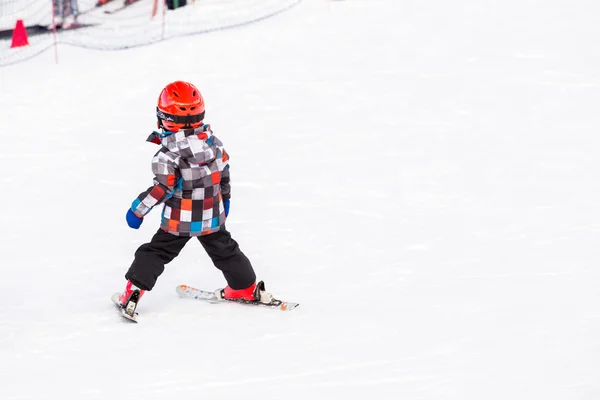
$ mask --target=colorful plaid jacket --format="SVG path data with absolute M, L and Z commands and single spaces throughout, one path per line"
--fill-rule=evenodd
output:
M 131 209 L 139 217 L 146 215 L 154 206 L 164 203 L 161 226 L 164 231 L 179 236 L 197 236 L 209 234 L 218 231 L 225 221 L 223 200 L 230 199 L 230 184 L 228 158 L 221 141 L 213 135 L 208 124 L 196 129 L 187 129 L 172 133 L 153 133 L 147 140 L 162 145 L 160 150 L 155 154 L 152 163 L 152 169 L 155 176 L 153 186 L 142 192 L 132 204 Z

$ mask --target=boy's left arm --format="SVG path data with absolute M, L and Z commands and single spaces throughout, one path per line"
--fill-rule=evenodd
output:
M 228 216 L 230 207 L 231 187 L 230 183 L 229 162 L 229 156 L 225 150 L 221 146 L 220 151 L 217 157 L 218 166 L 220 171 L 220 185 L 223 204 L 225 209 L 225 213 L 226 217 Z

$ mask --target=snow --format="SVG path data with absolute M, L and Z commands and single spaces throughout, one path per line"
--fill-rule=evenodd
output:
M 61 45 L 57 65 L 52 50 L 28 61 L 0 69 L 2 149 L 0 153 L 2 277 L 0 287 L 0 397 L 5 400 L 46 399 L 295 399 L 594 400 L 600 398 L 600 275 L 598 268 L 600 169 L 597 104 L 600 100 L 599 3 L 585 0 L 518 0 L 486 1 L 305 0 L 285 13 L 246 27 L 181 38 L 126 51 L 102 52 Z M 207 119 L 230 153 L 233 191 L 228 227 L 275 297 L 302 304 L 291 312 L 178 299 L 174 286 L 183 283 L 212 290 L 225 282 L 198 244 L 191 241 L 140 303 L 139 325 L 121 322 L 110 301 L 110 294 L 122 290 L 134 251 L 158 229 L 160 211 L 151 212 L 138 232 L 126 227 L 124 214 L 134 197 L 151 184 L 150 162 L 157 146 L 143 141 L 155 125 L 154 109 L 159 91 L 168 81 L 189 79 L 201 88 L 207 105 Z

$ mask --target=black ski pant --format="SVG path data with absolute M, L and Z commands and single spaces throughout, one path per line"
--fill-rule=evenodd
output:
M 171 234 L 159 229 L 149 242 L 140 246 L 135 253 L 135 258 L 125 277 L 142 290 L 152 290 L 159 276 L 163 273 L 165 265 L 177 257 L 191 237 L 182 237 Z M 200 242 L 215 266 L 222 272 L 229 286 L 233 289 L 242 289 L 250 287 L 256 280 L 256 275 L 248 258 L 243 254 L 238 245 L 223 225 L 219 231 L 206 235 L 196 237 Z

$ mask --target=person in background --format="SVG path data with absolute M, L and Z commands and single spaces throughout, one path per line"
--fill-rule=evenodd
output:
M 53 7 L 53 11 L 54 19 L 52 23 L 49 28 L 50 30 L 59 29 L 68 29 L 73 27 L 77 25 L 77 16 L 79 12 L 78 1 L 76 0 L 52 0 Z

